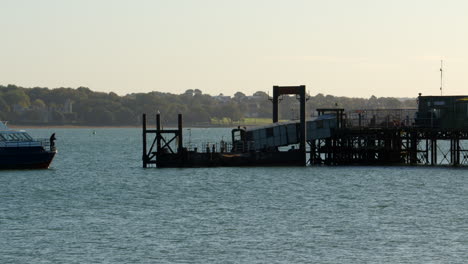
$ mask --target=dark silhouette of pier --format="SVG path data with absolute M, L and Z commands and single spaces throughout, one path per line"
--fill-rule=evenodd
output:
M 178 116 L 178 129 L 162 129 L 160 114 L 156 114 L 156 129 L 147 129 L 146 114 L 143 114 L 143 167 L 154 165 L 158 167 L 262 166 L 351 165 L 427 165 L 431 166 L 444 165 L 459 166 L 468 165 L 468 150 L 465 146 L 468 142 L 468 96 L 418 96 L 418 109 L 366 109 L 347 111 L 341 108 L 325 108 L 317 109 L 318 116 L 306 121 L 305 104 L 307 100 L 305 85 L 299 86 L 274 86 L 272 100 L 273 110 L 273 123 L 267 126 L 253 128 L 234 128 L 231 133 L 232 142 L 222 142 L 203 145 L 200 149 L 187 147 L 183 144 L 182 114 Z M 295 122 L 280 123 L 278 113 L 280 96 L 293 94 L 298 98 L 300 105 L 300 120 Z M 153 136 L 149 146 L 147 141 L 149 136 Z

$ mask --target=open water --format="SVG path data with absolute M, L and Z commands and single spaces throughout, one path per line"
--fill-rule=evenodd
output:
M 468 170 L 448 168 L 380 167 L 249 168 L 163 169 L 141 169 L 141 130 L 136 128 L 120 129 L 103 129 L 92 134 L 93 129 L 32 129 L 28 131 L 35 137 L 46 137 L 56 131 L 58 153 L 49 170 L 13 171 L 0 171 L 0 263 L 468 263 Z M 186 132 L 185 139 L 195 141 L 228 138 L 229 129 L 193 129 Z

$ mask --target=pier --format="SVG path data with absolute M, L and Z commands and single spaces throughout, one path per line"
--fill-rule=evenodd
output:
M 314 166 L 365 165 L 388 166 L 398 165 L 455 166 L 468 166 L 468 96 L 418 96 L 418 109 L 366 109 L 347 111 L 341 108 L 325 108 L 317 109 L 318 116 L 307 119 L 305 108 L 306 98 L 305 86 L 300 86 L 274 86 L 272 100 L 273 110 L 273 123 L 267 126 L 248 128 L 236 127 L 231 132 L 232 141 L 207 144 L 200 148 L 184 147 L 182 114 L 178 116 L 178 127 L 174 129 L 162 129 L 160 113 L 155 116 L 156 124 L 155 129 L 147 129 L 147 116 L 143 114 L 142 122 L 143 132 L 143 167 L 155 166 L 160 168 L 169 167 L 206 167 L 229 166 Z M 300 104 L 300 121 L 279 123 L 278 109 L 280 95 L 296 95 Z
M 453 166 L 468 165 L 468 141 L 468 131 L 465 129 L 439 129 L 408 127 L 403 127 L 399 128 L 346 128 L 335 130 L 330 137 L 321 139 L 315 139 L 308 142 L 310 147 L 310 159 L 309 161 L 311 165 L 429 165 L 433 166 L 438 165 L 449 165 Z

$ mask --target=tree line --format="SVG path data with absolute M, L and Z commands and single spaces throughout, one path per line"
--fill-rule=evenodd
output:
M 155 91 L 147 93 L 133 93 L 121 96 L 113 92 L 107 93 L 93 91 L 86 87 L 72 88 L 56 88 L 52 89 L 39 87 L 27 88 L 11 85 L 4 86 L 0 85 L 0 119 L 9 121 L 15 124 L 62 125 L 101 125 L 118 126 L 139 125 L 141 121 L 141 114 L 145 113 L 151 116 L 159 112 L 165 124 L 175 124 L 179 113 L 183 114 L 184 123 L 188 125 L 210 125 L 214 120 L 225 119 L 235 122 L 240 122 L 247 118 L 272 118 L 272 106 L 267 93 L 259 91 L 251 95 L 247 95 L 241 92 L 236 92 L 233 97 L 224 95 L 212 96 L 204 93 L 198 89 L 189 89 L 181 94 L 164 93 Z M 348 109 L 391 109 L 416 107 L 416 99 L 401 100 L 387 97 L 353 98 L 319 94 L 309 97 L 306 105 L 308 113 L 313 113 L 316 108 L 327 108 L 336 107 Z M 298 118 L 299 101 L 293 96 L 283 96 L 280 103 L 280 118 L 285 120 Z

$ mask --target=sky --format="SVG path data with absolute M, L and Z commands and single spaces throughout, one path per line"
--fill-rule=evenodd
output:
M 271 91 L 273 85 L 305 85 L 312 96 L 318 93 L 356 97 L 416 97 L 419 92 L 425 95 L 440 95 L 440 62 L 444 61 L 443 94 L 468 94 L 468 1 L 462 0 L 272 0 L 6 0 L 0 0 L 0 85 L 14 84 L 25 87 L 87 87 L 95 91 L 112 92 L 122 95 L 130 93 L 155 91 L 181 93 L 188 89 L 199 89 L 211 95 L 233 95 L 237 90 L 249 95 L 257 91 Z

